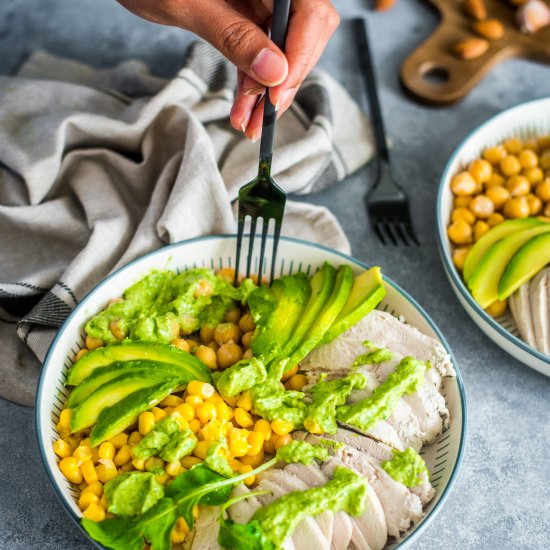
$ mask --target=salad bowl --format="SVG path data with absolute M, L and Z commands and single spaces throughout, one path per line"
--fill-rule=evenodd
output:
M 495 115 L 470 132 L 458 146 L 450 158 L 444 170 L 438 190 L 436 211 L 437 233 L 439 252 L 449 281 L 461 305 L 480 329 L 500 347 L 519 361 L 545 375 L 550 377 L 550 357 L 530 346 L 520 338 L 519 332 L 510 313 L 496 319 L 490 316 L 474 299 L 452 261 L 452 247 L 447 231 L 453 208 L 453 196 L 450 185 L 452 177 L 458 172 L 466 168 L 472 160 L 479 157 L 485 148 L 492 147 L 514 136 L 526 140 L 550 133 L 550 97 L 520 104 Z
M 84 341 L 84 325 L 88 319 L 106 306 L 110 299 L 121 295 L 126 288 L 154 269 L 172 269 L 181 271 L 195 267 L 219 268 L 232 266 L 236 238 L 233 234 L 198 238 L 168 246 L 148 254 L 130 263 L 109 276 L 86 296 L 74 310 L 59 331 L 47 354 L 38 387 L 36 405 L 36 423 L 38 440 L 42 461 L 56 493 L 69 515 L 78 525 L 82 514 L 75 499 L 76 494 L 59 469 L 51 444 L 57 439 L 56 426 L 68 392 L 64 384 L 68 371 Z M 425 311 L 404 291 L 390 280 L 384 278 L 387 294 L 378 308 L 393 314 L 427 335 L 439 340 L 449 353 L 456 372 L 456 378 L 446 380 L 443 393 L 451 418 L 451 425 L 432 443 L 424 447 L 421 452 L 431 473 L 431 479 L 436 495 L 426 508 L 424 518 L 407 532 L 402 539 L 387 547 L 405 549 L 418 537 L 441 508 L 451 489 L 458 473 L 464 452 L 466 429 L 466 402 L 460 371 L 445 340 Z M 275 272 L 277 276 L 300 271 L 312 274 L 327 261 L 334 265 L 349 264 L 357 275 L 367 269 L 366 265 L 351 257 L 328 248 L 298 239 L 281 238 Z

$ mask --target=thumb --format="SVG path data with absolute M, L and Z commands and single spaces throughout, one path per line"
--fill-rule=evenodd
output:
M 219 51 L 245 73 L 264 86 L 274 86 L 280 84 L 286 79 L 288 72 L 288 62 L 282 51 L 276 46 L 259 26 L 224 2 L 209 2 L 198 2 L 196 11 L 192 16 L 193 20 L 192 30 L 216 47 Z

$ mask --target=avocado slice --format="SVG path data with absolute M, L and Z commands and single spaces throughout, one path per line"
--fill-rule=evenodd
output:
M 499 294 L 498 289 L 499 282 L 508 264 L 514 255 L 531 239 L 538 235 L 550 232 L 550 224 L 544 224 L 514 233 L 494 243 L 486 252 L 479 262 L 468 283 L 468 286 L 471 291 L 474 298 L 481 307 L 485 309 L 491 304 L 498 299 Z
M 322 344 L 328 343 L 357 323 L 379 304 L 386 294 L 386 290 L 384 286 L 380 267 L 373 267 L 355 278 L 353 284 L 351 292 L 345 305 L 333 324 L 325 334 L 322 340 Z
M 155 375 L 163 373 L 167 377 L 178 377 L 184 386 L 193 379 L 187 370 L 179 365 L 144 360 L 140 361 L 117 362 L 94 370 L 90 376 L 86 378 L 83 382 L 73 389 L 67 401 L 66 407 L 73 408 L 78 405 L 99 388 L 112 380 L 128 373 L 132 373 L 137 376 L 142 375 L 145 377 L 153 370 Z
M 97 421 L 90 434 L 90 441 L 92 446 L 96 446 L 118 434 L 131 425 L 136 421 L 140 413 L 150 409 L 156 405 L 168 395 L 172 393 L 179 384 L 179 380 L 175 378 L 165 380 L 161 383 L 150 387 L 143 388 L 127 395 L 125 398 L 112 406 L 104 409 L 98 416 Z
M 297 274 L 276 279 L 270 287 L 261 286 L 251 293 L 248 303 L 252 315 L 257 325 L 256 333 L 251 344 L 251 348 L 255 355 L 267 364 L 279 353 L 285 344 L 289 341 L 310 297 L 311 290 L 307 275 L 302 272 Z M 266 302 L 272 311 L 266 318 Z
M 529 240 L 514 256 L 508 264 L 500 280 L 498 287 L 498 297 L 501 301 L 507 298 L 524 283 L 529 280 L 545 267 L 550 261 L 550 233 L 544 233 Z
M 332 292 L 329 299 L 318 316 L 305 337 L 300 343 L 297 349 L 292 352 L 287 363 L 288 368 L 291 368 L 302 360 L 311 350 L 315 348 L 332 325 L 344 307 L 350 295 L 354 281 L 354 277 L 352 269 L 349 265 L 341 265 L 338 270 Z
M 283 359 L 289 357 L 298 347 L 327 303 L 333 290 L 336 278 L 336 269 L 328 263 L 325 263 L 313 276 L 310 281 L 311 290 L 308 302 L 294 330 L 292 335 L 278 355 L 276 359 Z M 287 363 L 288 369 L 294 365 Z
M 137 373 L 130 373 L 124 374 L 103 385 L 90 395 L 74 409 L 71 418 L 70 426 L 73 433 L 80 431 L 91 426 L 96 423 L 98 417 L 102 411 L 114 405 L 133 393 L 144 388 L 149 388 L 160 383 L 166 379 L 166 373 L 163 371 L 156 372 L 150 369 L 145 376 L 143 372 Z M 173 377 L 169 380 L 177 380 L 176 388 L 181 382 L 177 377 Z
M 175 347 L 166 344 L 143 342 L 126 343 L 109 345 L 89 352 L 79 359 L 69 371 L 66 384 L 76 386 L 93 373 L 95 369 L 109 365 L 115 362 L 127 361 L 146 360 L 169 364 L 182 367 L 189 373 L 189 380 L 197 380 L 211 382 L 212 378 L 209 369 L 199 360 L 190 354 Z
M 475 269 L 487 250 L 497 241 L 519 231 L 531 228 L 546 223 L 536 218 L 521 218 L 523 219 L 508 220 L 501 223 L 494 227 L 478 240 L 471 249 L 466 257 L 463 269 L 463 278 L 467 284 Z

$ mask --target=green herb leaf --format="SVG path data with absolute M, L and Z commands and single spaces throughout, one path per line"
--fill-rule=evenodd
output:
M 228 519 L 220 518 L 220 529 L 218 537 L 218 542 L 222 547 L 234 550 L 274 550 L 276 546 L 267 538 L 258 521 L 252 521 L 246 524 L 240 524 Z

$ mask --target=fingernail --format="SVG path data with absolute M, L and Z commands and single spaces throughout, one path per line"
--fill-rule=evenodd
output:
M 251 138 L 249 138 L 252 143 L 255 143 L 259 140 L 261 136 L 261 131 L 258 131 L 254 133 Z
M 250 110 L 246 112 L 242 120 L 240 125 L 243 132 L 244 133 L 245 132 L 250 120 L 252 113 L 252 111 Z
M 275 110 L 278 111 L 281 106 L 285 110 L 290 104 L 294 96 L 295 92 L 295 88 L 291 88 L 281 93 L 277 102 L 275 106 Z
M 287 75 L 287 65 L 284 59 L 274 52 L 266 48 L 259 53 L 251 64 L 251 68 L 261 81 L 271 86 L 281 83 Z
M 256 86 L 245 90 L 244 91 L 244 95 L 247 96 L 255 96 L 260 95 L 264 92 L 265 88 L 262 86 Z

